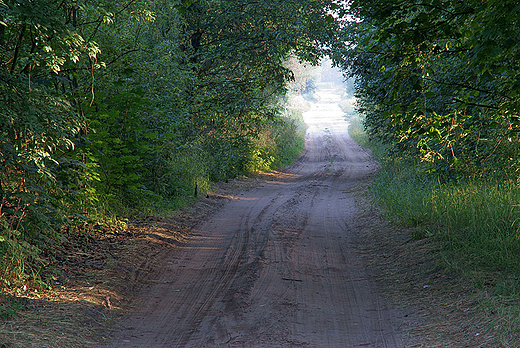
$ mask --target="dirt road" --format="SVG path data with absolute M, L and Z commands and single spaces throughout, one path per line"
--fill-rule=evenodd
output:
M 357 184 L 375 171 L 376 165 L 368 152 L 357 145 L 347 135 L 347 125 L 337 104 L 338 97 L 325 89 L 320 94 L 321 99 L 304 116 L 309 127 L 305 154 L 295 165 L 259 185 L 235 197 L 214 215 L 195 229 L 191 241 L 172 253 L 158 279 L 144 291 L 134 311 L 118 322 L 107 347 L 392 347 L 404 347 L 397 329 L 399 324 L 395 314 L 376 292 L 375 284 L 367 272 L 362 258 L 353 247 L 359 222 L 352 192 Z

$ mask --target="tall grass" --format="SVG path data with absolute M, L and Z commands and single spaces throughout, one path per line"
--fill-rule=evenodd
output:
M 444 242 L 445 250 L 451 255 L 452 265 L 463 268 L 469 271 L 484 270 L 506 272 L 520 272 L 520 200 L 520 190 L 516 182 L 495 180 L 463 180 L 455 183 L 443 184 L 427 178 L 420 171 L 420 166 L 405 159 L 382 159 L 382 168 L 373 185 L 374 198 L 388 213 L 403 224 L 420 227 L 416 237 L 434 237 Z
M 380 206 L 387 215 L 397 223 L 414 227 L 410 239 L 431 239 L 439 242 L 443 246 L 437 251 L 437 258 L 448 270 L 453 271 L 480 291 L 479 299 L 482 316 L 487 316 L 491 313 L 491 321 L 496 330 L 497 337 L 504 347 L 518 347 L 520 333 L 520 187 L 517 181 L 500 178 L 474 179 L 468 178 L 448 183 L 443 183 L 432 176 L 424 174 L 421 164 L 405 158 L 387 156 L 382 145 L 368 140 L 363 131 L 361 120 L 354 120 L 349 129 L 352 138 L 365 147 L 370 147 L 381 164 L 381 168 L 371 187 L 371 192 L 375 203 Z
M 520 210 L 518 206 L 520 199 L 520 190 L 515 182 L 508 181 L 502 182 L 496 181 L 477 181 L 465 182 L 446 187 L 442 187 L 432 194 L 431 201 L 433 220 L 437 222 L 438 228 L 437 233 L 446 241 L 448 246 L 454 251 L 460 251 L 466 262 L 481 269 L 485 268 L 498 271 L 518 273 L 520 269 Z
M 520 274 L 520 188 L 517 182 L 509 179 L 476 179 L 466 178 L 454 182 L 444 183 L 432 176 L 424 173 L 421 164 L 409 159 L 385 156 L 381 144 L 370 142 L 362 132 L 361 123 L 353 122 L 349 130 L 353 138 L 363 145 L 371 147 L 381 164 L 381 170 L 372 185 L 372 191 L 375 202 L 392 218 L 400 224 L 416 227 L 413 238 L 434 238 L 443 242 L 444 250 L 448 264 L 468 274 L 483 272 L 495 272 L 512 274 Z M 497 292 L 502 285 L 497 282 Z
M 310 109 L 310 103 L 300 96 L 291 96 L 287 102 L 284 112 L 274 119 L 260 131 L 256 138 L 252 140 L 251 154 L 249 158 L 248 172 L 256 172 L 267 171 L 277 169 L 291 164 L 295 159 L 299 157 L 304 149 L 306 126 L 303 120 L 303 112 Z

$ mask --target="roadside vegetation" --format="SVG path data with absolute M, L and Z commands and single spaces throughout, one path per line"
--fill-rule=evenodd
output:
M 515 347 L 519 345 L 520 271 L 520 194 L 519 183 L 520 125 L 519 44 L 518 40 L 520 7 L 516 1 L 435 1 L 421 4 L 411 1 L 351 1 L 351 9 L 354 20 L 345 31 L 346 48 L 342 52 L 342 65 L 356 80 L 356 99 L 359 116 L 354 117 L 350 132 L 357 141 L 373 149 L 383 168 L 372 186 L 373 198 L 395 222 L 413 228 L 411 240 L 425 239 L 439 242 L 442 247 L 436 253 L 436 258 L 448 272 L 453 271 L 481 292 L 481 303 L 491 306 L 482 312 L 498 314 L 493 316 L 504 346 Z
M 339 6 L 329 1 L 258 1 L 200 0 L 153 1 L 3 0 L 0 4 L 0 287 L 14 293 L 19 289 L 46 287 L 61 280 L 53 267 L 60 262 L 54 257 L 67 241 L 88 239 L 90 230 L 121 233 L 126 230 L 128 222 L 150 214 L 166 214 L 206 193 L 211 183 L 287 165 L 303 150 L 304 129 L 300 109 L 290 102 L 294 97 L 313 94 L 315 71 L 303 65 L 317 65 L 329 49 L 339 30 L 333 12 L 341 16 Z M 7 295 L 0 302 L 0 316 L 11 316 L 14 312 Z
M 172 211 L 204 194 L 212 182 L 286 165 L 299 154 L 303 146 L 302 111 L 317 82 L 315 71 L 308 67 L 326 56 L 356 79 L 357 114 L 352 108 L 353 94 L 348 90 L 342 109 L 352 117 L 351 136 L 372 148 L 383 166 L 372 188 L 376 202 L 397 222 L 414 228 L 410 238 L 440 241 L 439 263 L 456 272 L 487 294 L 481 301 L 493 306 L 498 326 L 505 328 L 504 345 L 515 346 L 520 308 L 520 45 L 520 6 L 517 1 L 437 0 L 422 4 L 409 0 L 350 1 L 347 9 L 342 1 L 134 0 L 123 1 L 49 0 L 0 0 L 0 287 L 13 295 L 20 289 L 46 287 L 61 280 L 53 268 L 58 262 L 55 255 L 70 238 L 88 239 L 91 230 L 117 234 L 126 229 L 129 219 Z M 20 307 L 15 298 L 3 293 L 0 302 L 0 318 L 12 317 Z M 341 21 L 348 14 L 351 21 Z
M 355 141 L 372 150 L 381 167 L 370 189 L 372 199 L 382 210 L 387 219 L 410 230 L 409 241 L 424 240 L 439 242 L 441 247 L 433 250 L 439 267 L 449 274 L 455 274 L 473 287 L 478 299 L 482 316 L 491 317 L 500 341 L 507 347 L 515 347 L 519 344 L 520 310 L 520 263 L 518 258 L 520 245 L 518 234 L 520 189 L 516 183 L 508 180 L 468 179 L 447 183 L 441 182 L 437 176 L 424 174 L 424 166 L 419 162 L 403 156 L 388 153 L 388 146 L 377 141 L 370 140 L 359 117 L 354 117 L 348 132 Z

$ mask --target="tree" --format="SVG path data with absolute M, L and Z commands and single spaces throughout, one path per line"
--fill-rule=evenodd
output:
M 193 139 L 198 139 L 202 151 L 206 152 L 213 160 L 209 167 L 211 177 L 215 179 L 235 175 L 245 171 L 252 154 L 251 142 L 265 124 L 278 113 L 278 98 L 285 93 L 285 83 L 292 78 L 292 73 L 284 67 L 284 62 L 292 53 L 316 62 L 324 52 L 328 41 L 332 38 L 328 29 L 335 26 L 326 10 L 330 3 L 318 1 L 197 1 L 185 7 L 183 13 L 186 22 L 185 31 L 186 42 L 183 48 L 186 58 L 184 63 L 193 71 L 193 83 L 187 93 L 187 99 L 191 108 L 189 112 Z
M 83 173 L 82 163 L 64 155 L 74 148 L 74 139 L 83 127 L 83 119 L 78 116 L 78 101 L 75 95 L 77 80 L 71 69 L 79 63 L 80 59 L 95 60 L 99 51 L 96 45 L 83 39 L 75 29 L 77 22 L 75 2 L 59 1 L 25 1 L 0 1 L 0 203 L 0 239 L 1 259 L 0 278 L 7 279 L 24 268 L 24 258 L 36 256 L 36 248 L 51 244 L 59 237 L 58 229 L 64 222 L 67 198 L 77 189 Z
M 232 1 L 228 0 L 130 0 L 119 2 L 103 0 L 0 0 L 0 212 L 3 279 L 9 278 L 6 272 L 15 268 L 7 261 L 16 259 L 19 272 L 27 255 L 36 257 L 38 248 L 53 248 L 63 237 L 62 226 L 73 218 L 90 219 L 89 212 L 103 203 L 115 209 L 122 206 L 149 207 L 160 201 L 195 195 L 211 180 L 224 179 L 252 170 L 254 163 L 275 163 L 270 152 L 262 145 L 296 138 L 291 134 L 295 128 L 282 115 L 280 102 L 293 75 L 283 64 L 292 55 L 314 63 L 329 51 L 339 31 L 338 23 L 331 13 L 342 10 L 335 2 L 320 0 L 295 1 L 267 0 Z
M 477 175 L 487 171 L 504 169 L 510 174 L 517 172 L 518 128 L 518 42 L 512 38 L 518 35 L 517 20 L 520 8 L 514 1 L 459 1 L 451 0 L 420 3 L 409 1 L 352 1 L 350 10 L 357 19 L 349 24 L 345 38 L 349 45 L 343 51 L 342 64 L 357 78 L 361 109 L 366 116 L 367 131 L 385 141 L 395 143 L 396 148 L 431 164 L 431 170 L 468 175 Z

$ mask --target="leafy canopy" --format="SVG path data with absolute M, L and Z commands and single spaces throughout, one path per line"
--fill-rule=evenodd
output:
M 520 5 L 514 1 L 460 1 L 456 0 L 423 2 L 386 0 L 382 1 L 351 1 L 350 9 L 357 20 L 350 22 L 344 36 L 346 46 L 340 50 L 342 65 L 357 77 L 360 109 L 366 116 L 366 125 L 369 132 L 387 142 L 395 143 L 395 148 L 430 163 L 429 170 L 475 176 L 490 171 L 499 171 L 514 176 L 518 169 L 519 93 L 519 45 L 518 41 Z

